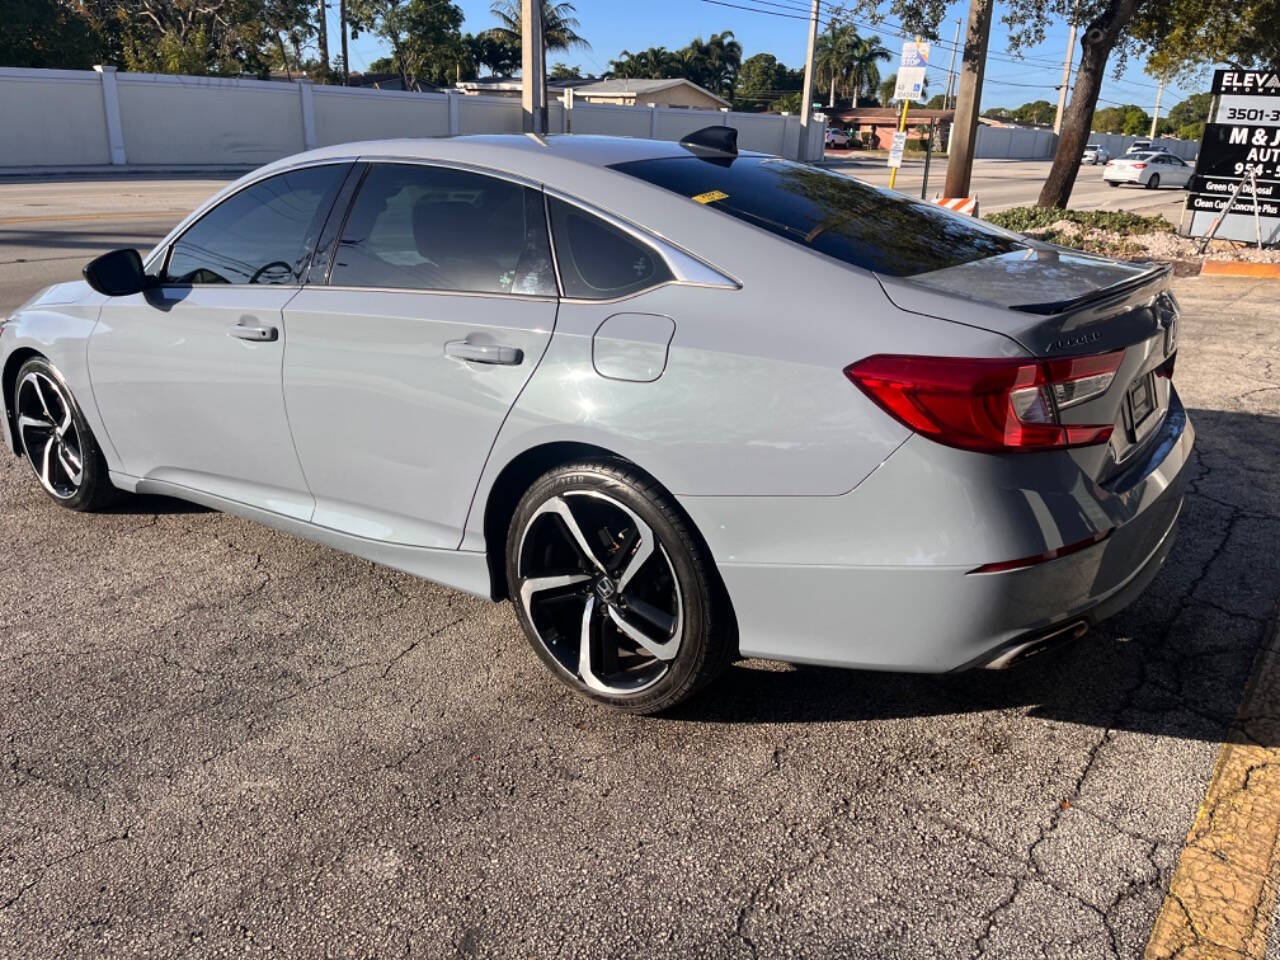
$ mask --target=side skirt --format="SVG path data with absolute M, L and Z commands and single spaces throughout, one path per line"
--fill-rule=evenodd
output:
M 485 553 L 399 545 L 359 537 L 312 524 L 170 482 L 135 478 L 112 470 L 110 478 L 113 485 L 129 492 L 173 497 L 250 520 L 299 537 L 486 599 L 491 601 L 491 584 Z

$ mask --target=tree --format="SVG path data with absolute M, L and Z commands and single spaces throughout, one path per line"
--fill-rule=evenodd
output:
M 889 106 L 894 98 L 897 82 L 897 75 L 896 72 L 886 77 L 880 84 L 877 91 L 877 95 L 881 105 L 885 106 Z
M 1148 133 L 1150 129 L 1151 118 L 1140 106 L 1132 104 L 1106 108 L 1096 111 L 1093 120 L 1092 128 L 1094 132 L 1129 135 L 1138 135 Z
M 1135 17 L 1131 33 L 1138 48 L 1149 51 L 1147 69 L 1157 76 L 1194 75 L 1207 63 L 1225 63 L 1241 68 L 1280 68 L 1280 2 L 1271 0 L 1148 0 Z
M 542 0 L 543 42 L 546 51 L 568 50 L 573 48 L 589 50 L 591 46 L 577 31 L 581 25 L 575 15 L 576 11 L 573 3 Z M 521 9 L 520 0 L 495 0 L 489 9 L 500 25 L 488 31 L 508 44 L 515 52 L 522 49 Z
M 683 65 L 680 56 L 664 47 L 658 46 L 634 53 L 626 50 L 621 51 L 619 59 L 610 61 L 609 76 L 625 79 L 662 79 L 683 76 Z
M 800 71 L 789 69 L 772 54 L 760 52 L 743 62 L 739 70 L 734 105 L 735 109 L 756 111 L 766 109 L 781 96 L 802 89 L 803 75 Z
M 1044 99 L 1040 99 L 1022 105 L 1014 110 L 1012 116 L 1016 122 L 1033 126 L 1051 124 L 1056 110 L 1056 105 Z
M 106 40 L 90 19 L 73 7 L 55 0 L 0 0 L 0 21 L 4 26 L 0 33 L 0 65 L 18 67 L 86 69 L 97 63 L 105 62 Z
M 1173 106 L 1162 122 L 1161 130 L 1183 139 L 1202 140 L 1213 97 L 1211 93 L 1200 93 L 1191 96 Z
M 774 101 L 769 108 L 769 112 L 780 113 L 789 113 L 794 114 L 800 112 L 802 105 L 802 91 L 798 90 L 793 92 L 785 94 Z
M 471 62 L 478 66 L 484 66 L 495 76 L 509 76 L 521 66 L 521 52 L 518 46 L 513 47 L 508 38 L 497 36 L 491 31 L 485 31 L 477 35 L 467 34 L 461 39 Z
M 828 106 L 833 109 L 841 92 L 846 94 L 855 106 L 860 97 L 873 98 L 880 81 L 879 62 L 891 60 L 892 54 L 882 46 L 879 36 L 862 38 L 851 24 L 839 24 L 833 18 L 827 31 L 819 36 L 815 49 L 815 82 L 829 89 Z
M 742 49 L 731 30 L 711 35 L 705 43 L 699 35 L 678 53 L 683 68 L 680 75 L 713 92 L 728 98 L 732 97 L 742 59 Z
M 582 79 L 580 66 L 576 65 L 570 66 L 562 62 L 558 62 L 553 65 L 548 74 L 550 79 L 561 80 L 571 80 Z
M 460 33 L 463 13 L 456 5 L 436 0 L 349 0 L 348 10 L 353 38 L 363 31 L 371 32 L 387 41 L 391 49 L 391 60 L 405 90 L 415 89 L 422 80 L 439 83 L 448 81 L 450 72 L 457 74 L 460 64 L 470 53 Z

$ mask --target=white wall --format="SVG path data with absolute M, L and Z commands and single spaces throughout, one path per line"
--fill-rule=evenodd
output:
M 199 77 L 115 72 L 37 70 L 0 67 L 0 169 L 116 165 L 185 166 L 254 166 L 317 146 L 372 139 L 522 132 L 521 102 L 516 98 L 388 91 L 235 78 Z M 801 155 L 799 118 L 681 108 L 652 108 L 577 103 L 567 110 L 559 101 L 548 106 L 550 131 L 676 140 L 701 127 L 725 123 L 738 127 L 740 148 L 793 157 Z M 825 118 L 816 114 L 803 157 L 821 159 Z
M 54 166 L 110 163 L 103 97 L 103 84 L 99 75 L 92 71 L 34 70 L 0 67 L 0 159 L 0 166 Z
M 1026 128 L 979 126 L 975 157 L 987 159 L 1051 159 L 1056 152 L 1058 136 L 1047 130 Z M 1087 142 L 1091 144 L 1100 144 L 1114 155 L 1122 154 L 1135 141 L 1145 137 L 1092 133 Z M 1157 147 L 1190 161 L 1196 156 L 1199 145 L 1196 141 L 1179 140 L 1171 138 L 1157 138 L 1154 142 Z

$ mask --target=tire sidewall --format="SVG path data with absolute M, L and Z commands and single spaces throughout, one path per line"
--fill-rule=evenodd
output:
M 509 593 L 528 643 L 558 678 L 577 693 L 590 700 L 630 712 L 653 713 L 684 699 L 694 688 L 704 662 L 711 654 L 714 594 L 696 544 L 669 504 L 655 503 L 624 469 L 602 464 L 561 467 L 542 476 L 525 492 L 514 513 L 508 530 L 506 548 L 506 573 Z M 586 490 L 602 493 L 627 506 L 649 525 L 671 562 L 681 594 L 683 621 L 679 652 L 665 675 L 656 683 L 635 695 L 610 696 L 589 689 L 545 648 L 519 599 L 518 545 L 533 513 L 552 496 Z
M 69 405 L 77 434 L 80 439 L 83 477 L 79 488 L 72 497 L 65 499 L 55 497 L 46 490 L 23 443 L 23 454 L 43 492 L 55 503 L 68 509 L 80 511 L 88 509 L 95 504 L 106 487 L 111 487 L 105 468 L 105 461 L 73 391 L 58 370 L 44 357 L 32 357 L 19 368 L 14 387 L 14 396 L 10 399 L 16 412 L 18 405 L 18 395 L 23 381 L 32 372 L 41 373 L 57 383 Z

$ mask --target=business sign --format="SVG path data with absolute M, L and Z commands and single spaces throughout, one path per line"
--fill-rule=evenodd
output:
M 1228 205 L 1231 196 L 1244 181 L 1244 186 L 1214 235 L 1219 238 L 1253 242 L 1260 231 L 1264 243 L 1280 243 L 1280 71 L 1215 70 L 1212 91 L 1217 95 L 1200 147 L 1185 206 L 1192 219 L 1186 230 L 1189 236 L 1205 236 Z
M 908 41 L 903 44 L 894 95 L 894 99 L 900 101 L 921 101 L 925 99 L 924 88 L 930 50 L 930 43 L 922 41 Z

